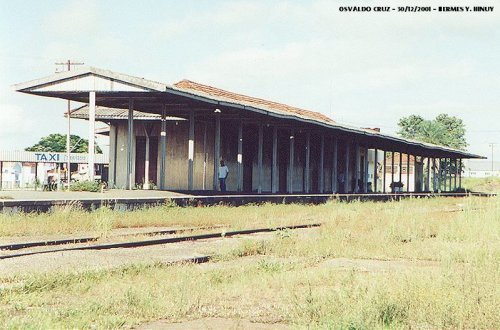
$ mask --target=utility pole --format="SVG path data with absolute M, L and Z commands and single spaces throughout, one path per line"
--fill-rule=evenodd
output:
M 498 145 L 498 143 L 490 143 L 489 145 L 491 148 L 491 174 L 493 177 L 494 167 L 494 149 L 495 145 Z
M 70 169 L 71 163 L 70 158 L 71 148 L 70 143 L 71 121 L 71 112 L 70 99 L 67 102 L 67 126 L 66 149 L 67 158 L 66 167 L 67 165 L 66 171 L 67 187 L 69 191 L 71 176 L 71 167 Z M 72 62 L 70 59 L 65 62 L 56 62 L 55 65 L 63 65 L 63 70 L 65 65 L 67 71 L 71 71 L 71 67 L 75 65 L 84 65 L 84 62 Z

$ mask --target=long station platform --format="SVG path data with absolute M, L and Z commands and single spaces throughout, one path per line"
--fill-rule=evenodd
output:
M 496 195 L 476 192 L 458 193 L 453 192 L 441 193 L 426 192 L 420 193 L 382 193 L 360 194 L 234 194 L 219 194 L 202 191 L 195 194 L 176 191 L 141 190 L 107 190 L 99 193 L 85 192 L 69 192 L 61 191 L 57 192 L 31 191 L 0 191 L 0 212 L 4 213 L 31 212 L 48 212 L 59 207 L 71 205 L 77 206 L 87 210 L 93 210 L 104 206 L 116 210 L 131 210 L 149 206 L 169 205 L 174 204 L 180 206 L 199 206 L 226 205 L 239 206 L 249 204 L 271 203 L 282 204 L 294 203 L 311 204 L 320 204 L 331 200 L 352 201 L 356 200 L 369 201 L 387 201 L 411 198 L 454 197 L 477 196 L 491 197 Z

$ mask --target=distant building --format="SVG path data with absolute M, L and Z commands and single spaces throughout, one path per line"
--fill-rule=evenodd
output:
M 67 153 L 48 152 L 8 151 L 0 151 L 0 189 L 6 190 L 19 189 L 33 189 L 44 184 L 65 182 L 67 177 L 66 171 Z M 78 179 L 84 177 L 88 171 L 88 154 L 76 153 L 70 153 L 72 179 Z M 109 162 L 107 155 L 99 154 L 95 154 L 95 174 L 107 180 L 107 169 Z
M 500 161 L 493 162 L 492 164 L 491 160 L 465 160 L 465 166 L 463 174 L 464 177 L 474 177 L 479 178 L 492 177 L 490 176 L 496 177 L 500 177 Z M 493 164 L 493 169 L 492 167 Z

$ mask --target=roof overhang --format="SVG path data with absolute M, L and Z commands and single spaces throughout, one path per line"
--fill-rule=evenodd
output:
M 237 114 L 243 111 L 270 117 L 290 120 L 334 130 L 347 135 L 354 135 L 365 144 L 373 148 L 378 147 L 391 151 L 410 152 L 428 157 L 477 158 L 486 158 L 481 156 L 469 153 L 464 151 L 407 139 L 370 130 L 347 125 L 332 121 L 326 121 L 294 113 L 287 113 L 263 106 L 255 106 L 244 101 L 237 101 L 204 93 L 199 91 L 188 90 L 165 84 L 107 70 L 90 67 L 59 73 L 49 76 L 12 86 L 15 91 L 48 97 L 60 98 L 85 103 L 89 103 L 89 92 L 96 92 L 96 105 L 106 107 L 124 109 L 128 109 L 131 99 L 135 110 L 147 113 L 159 114 L 164 109 L 168 109 L 171 116 L 187 117 L 187 110 L 194 108 L 201 109 L 208 109 L 210 114 L 216 108 L 224 108 Z

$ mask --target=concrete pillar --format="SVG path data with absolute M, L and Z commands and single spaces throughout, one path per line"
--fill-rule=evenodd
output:
M 323 133 L 321 134 L 320 149 L 320 155 L 319 174 L 319 178 L 318 182 L 319 186 L 319 193 L 323 193 L 324 191 L 324 160 L 325 142 L 325 138 Z
M 346 151 L 345 172 L 344 189 L 344 193 L 349 193 L 350 183 L 351 179 L 350 178 L 349 172 L 350 154 L 350 143 L 348 139 L 346 142 Z
M 293 175 L 294 169 L 294 153 L 295 149 L 294 144 L 295 137 L 294 136 L 294 131 L 295 130 L 291 129 L 290 141 L 289 160 L 289 168 L 288 179 L 289 187 L 288 191 L 289 193 L 293 193 L 293 181 L 294 173 Z
M 338 176 L 337 172 L 338 160 L 338 139 L 335 137 L 333 137 L 333 145 L 332 166 L 332 174 L 331 178 L 332 184 L 331 182 L 332 189 L 332 193 L 337 193 L 338 191 L 338 186 L 337 188 L 338 182 Z
M 262 193 L 263 172 L 263 125 L 259 123 L 258 128 L 258 193 Z
M 275 125 L 273 128 L 273 134 L 272 161 L 272 172 L 271 170 L 272 176 L 272 190 L 271 188 L 272 193 L 277 193 L 278 189 L 278 168 L 277 164 L 278 148 L 278 135 L 277 128 Z
M 193 190 L 194 165 L 194 148 L 195 126 L 194 128 L 195 122 L 195 117 L 194 112 L 192 109 L 189 114 L 189 126 L 188 149 L 188 190 Z
M 310 191 L 310 134 L 308 131 L 306 134 L 305 159 L 305 166 L 304 185 L 304 189 L 305 193 L 309 193 Z
M 129 98 L 128 121 L 127 145 L 127 182 L 126 187 L 128 190 L 132 190 L 134 186 L 132 168 L 133 170 L 133 139 L 134 131 L 133 124 L 134 126 L 133 116 L 134 100 Z
M 214 167 L 213 186 L 213 190 L 217 191 L 218 189 L 218 171 L 220 163 L 220 112 L 216 112 L 215 117 L 215 126 L 214 147 Z
M 88 135 L 89 133 L 88 154 L 88 177 L 90 181 L 94 181 L 94 167 L 95 163 L 94 159 L 95 151 L 95 122 L 96 100 L 96 92 L 89 92 L 89 128 Z
M 241 120 L 240 120 L 238 128 L 238 147 L 237 164 L 238 168 L 237 169 L 237 189 L 240 193 L 241 192 L 243 188 L 243 167 L 242 160 L 243 156 L 242 152 L 243 144 L 243 124 Z
M 166 188 L 165 183 L 166 161 L 166 105 L 162 110 L 161 119 L 160 142 L 160 159 L 159 168 L 160 174 L 159 173 L 160 186 L 159 184 L 160 190 L 164 190 Z

